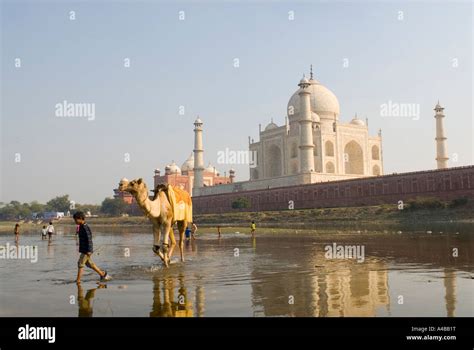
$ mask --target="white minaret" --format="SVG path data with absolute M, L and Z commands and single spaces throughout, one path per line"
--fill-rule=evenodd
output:
M 300 143 L 299 147 L 300 151 L 300 173 L 306 173 L 314 171 L 314 159 L 313 152 L 314 146 L 313 139 L 312 122 L 310 100 L 310 93 L 309 89 L 310 83 L 304 76 L 298 85 L 301 91 L 297 94 L 300 96 L 300 107 L 301 111 L 299 120 L 300 130 Z
M 194 177 L 193 188 L 199 188 L 203 187 L 203 180 L 204 162 L 203 155 L 204 149 L 203 151 L 202 132 L 202 127 L 203 123 L 199 117 L 198 117 L 194 123 L 195 128 L 194 129 L 195 137 L 194 148 L 193 153 L 194 151 Z
M 448 167 L 448 163 L 447 142 L 447 138 L 445 137 L 443 119 L 445 116 L 443 113 L 444 108 L 440 105 L 439 100 L 434 110 L 436 111 L 435 117 L 436 121 L 436 136 L 435 141 L 436 139 L 437 155 L 436 154 L 437 167 L 439 169 L 443 169 Z

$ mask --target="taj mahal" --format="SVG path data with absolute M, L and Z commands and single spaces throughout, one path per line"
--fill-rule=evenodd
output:
M 383 174 L 381 131 L 375 136 L 369 136 L 367 123 L 355 116 L 347 123 L 340 121 L 340 111 L 339 102 L 334 93 L 314 78 L 312 71 L 309 80 L 303 78 L 298 85 L 299 89 L 292 95 L 288 103 L 286 120 L 285 125 L 279 126 L 272 121 L 260 133 L 260 141 L 250 143 L 250 150 L 256 153 L 257 166 L 251 169 L 250 179 L 254 180 L 309 173 L 317 174 L 313 178 L 317 181 L 324 181 L 374 175 L 379 175 Z
M 434 117 L 436 125 L 435 150 L 436 169 L 405 173 L 384 174 L 382 135 L 380 128 L 376 135 L 369 135 L 368 119 L 362 120 L 356 114 L 351 118 L 341 118 L 339 102 L 335 94 L 315 78 L 311 66 L 309 79 L 304 76 L 297 84 L 298 89 L 289 97 L 283 125 L 277 125 L 273 120 L 263 128 L 259 124 L 259 140 L 248 138 L 249 180 L 236 181 L 236 171 L 231 167 L 236 163 L 218 161 L 219 170 L 210 164 L 206 167 L 204 161 L 204 122 L 199 116 L 194 122 L 194 148 L 180 168 L 174 161 L 166 165 L 163 173 L 158 167 L 154 172 L 154 185 L 166 183 L 183 189 L 191 193 L 196 213 L 221 213 L 231 211 L 236 200 L 244 198 L 248 200 L 246 207 L 238 210 L 287 210 L 288 199 L 295 202 L 298 208 L 311 208 L 325 206 L 373 205 L 408 200 L 417 196 L 434 196 L 443 200 L 448 200 L 471 195 L 474 178 L 473 166 L 450 168 L 444 124 L 444 108 L 438 102 L 434 108 Z M 116 189 L 114 197 L 133 204 L 133 197 Z
M 377 135 L 369 135 L 368 122 L 360 119 L 356 115 L 347 122 L 340 120 L 340 104 L 334 93 L 315 78 L 311 67 L 309 78 L 304 77 L 297 83 L 298 88 L 289 99 L 284 125 L 278 125 L 272 121 L 262 129 L 259 125 L 259 141 L 249 138 L 249 150 L 251 155 L 250 176 L 248 181 L 226 183 L 219 186 L 204 186 L 199 173 L 204 168 L 203 164 L 194 164 L 193 196 L 196 196 L 271 188 L 383 175 L 382 133 L 380 129 Z M 195 123 L 195 139 L 194 160 L 202 157 L 202 122 L 199 118 Z
M 204 122 L 198 117 L 194 123 L 194 149 L 180 168 L 174 161 L 166 166 L 164 173 L 159 169 L 154 170 L 154 184 L 168 183 L 186 190 L 194 197 L 279 188 L 365 178 L 378 178 L 384 176 L 382 138 L 381 128 L 376 135 L 369 135 L 368 118 L 365 121 L 355 116 L 344 121 L 340 117 L 340 106 L 337 96 L 314 77 L 311 65 L 309 79 L 304 76 L 297 84 L 298 88 L 289 98 L 284 125 L 278 125 L 272 121 L 263 129 L 259 124 L 259 141 L 248 137 L 249 181 L 235 181 L 236 174 L 230 163 L 223 174 L 212 165 L 204 166 L 204 153 L 203 140 Z M 447 139 L 444 132 L 444 109 L 438 102 L 435 107 L 436 131 L 436 160 L 438 169 L 448 169 Z M 127 196 L 114 190 L 117 196 Z

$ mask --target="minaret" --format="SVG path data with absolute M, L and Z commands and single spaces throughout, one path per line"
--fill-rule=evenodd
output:
M 193 188 L 199 188 L 203 187 L 203 178 L 204 164 L 203 155 L 204 149 L 203 151 L 202 132 L 202 127 L 203 123 L 199 117 L 198 117 L 194 123 L 195 128 L 194 129 L 195 137 L 194 148 L 193 153 L 194 151 L 194 177 Z
M 231 183 L 233 183 L 235 178 L 235 171 L 232 167 L 229 171 L 229 178 Z
M 436 136 L 435 141 L 436 139 L 437 155 L 436 154 L 437 167 L 439 169 L 443 169 L 448 167 L 447 161 L 448 163 L 447 144 L 444 129 L 443 119 L 445 116 L 443 113 L 444 108 L 440 106 L 439 101 L 435 107 L 436 115 L 435 114 L 436 122 Z
M 306 173 L 314 171 L 314 160 L 313 151 L 314 147 L 313 138 L 312 122 L 310 100 L 310 93 L 309 88 L 311 84 L 304 76 L 298 85 L 300 88 L 299 97 L 300 95 L 300 109 L 301 111 L 299 120 L 300 130 L 300 143 L 299 147 L 300 151 L 300 173 Z

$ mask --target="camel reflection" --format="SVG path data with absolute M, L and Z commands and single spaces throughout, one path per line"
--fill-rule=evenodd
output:
M 93 302 L 95 295 L 95 291 L 98 289 L 102 289 L 106 288 L 106 285 L 98 285 L 98 287 L 87 290 L 87 291 L 84 297 L 84 290 L 80 282 L 77 286 L 77 291 L 78 313 L 78 317 L 93 317 Z
M 169 276 L 154 276 L 153 281 L 153 301 L 152 310 L 150 313 L 150 317 L 193 317 L 193 307 L 184 284 L 184 275 L 180 275 L 176 278 Z

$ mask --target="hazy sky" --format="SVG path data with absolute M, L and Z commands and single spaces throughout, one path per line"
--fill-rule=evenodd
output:
M 316 78 L 336 94 L 341 106 L 340 120 L 349 121 L 356 112 L 362 118 L 368 117 L 371 135 L 382 127 L 385 173 L 435 169 L 435 122 L 433 109 L 438 99 L 445 108 L 450 166 L 473 165 L 472 52 L 472 3 L 458 3 L 354 2 L 338 3 L 318 2 L 178 2 L 46 2 L 2 1 L 2 32 L 1 183 L 0 201 L 45 201 L 57 195 L 68 194 L 75 202 L 98 203 L 111 194 L 121 177 L 143 177 L 151 188 L 153 170 L 175 160 L 180 166 L 193 149 L 193 122 L 198 114 L 204 122 L 205 163 L 216 163 L 218 150 L 248 150 L 248 135 L 258 140 L 258 124 L 266 125 L 272 117 L 277 124 L 283 124 L 288 101 L 303 74 L 313 64 Z M 95 104 L 95 119 L 55 117 L 55 105 L 64 101 Z M 420 118 L 380 116 L 380 106 L 389 101 L 396 103 L 414 103 L 420 105 Z M 238 180 L 248 180 L 248 165 L 216 165 L 222 173 L 232 167 L 236 168 Z M 130 68 L 124 67 L 125 58 L 130 58 Z M 178 11 L 184 11 L 185 20 L 180 20 Z M 75 11 L 75 20 L 70 20 L 70 11 Z M 15 67 L 17 57 L 21 60 L 21 67 Z M 184 115 L 179 114 L 180 105 L 185 107 Z M 235 59 L 239 59 L 239 68 L 234 66 Z

